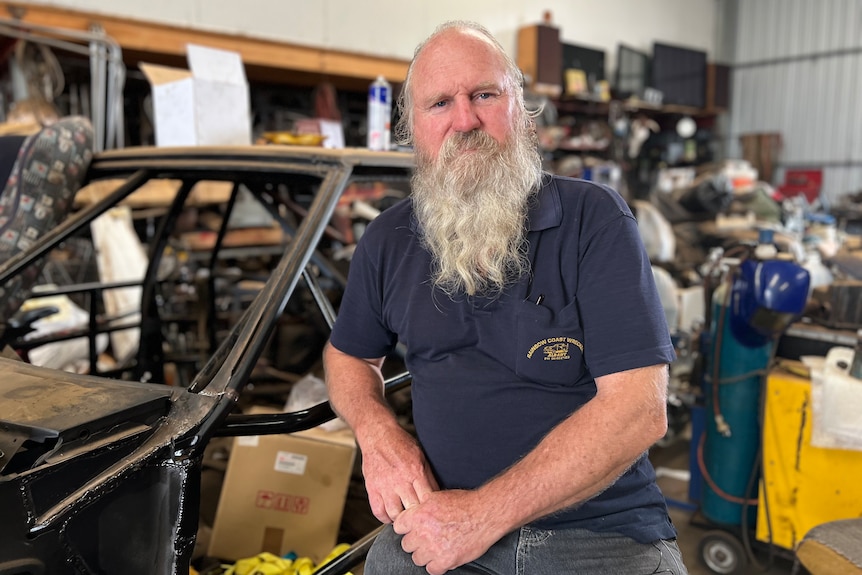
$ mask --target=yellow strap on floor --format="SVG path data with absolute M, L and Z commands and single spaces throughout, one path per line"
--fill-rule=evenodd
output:
M 339 544 L 330 553 L 317 567 L 310 557 L 300 557 L 294 560 L 286 559 L 265 551 L 253 557 L 239 560 L 232 566 L 228 566 L 223 575 L 311 575 L 317 570 L 343 553 L 351 547 L 347 544 Z
M 315 569 L 314 562 L 308 557 L 300 557 L 295 560 L 294 565 L 294 573 L 297 575 L 311 575 Z
M 295 571 L 291 560 L 282 558 L 272 553 L 264 552 L 253 557 L 239 560 L 232 566 L 228 568 L 224 575 L 294 575 Z

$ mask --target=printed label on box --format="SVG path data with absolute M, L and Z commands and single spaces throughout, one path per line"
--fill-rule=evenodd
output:
M 304 475 L 308 458 L 306 455 L 283 451 L 279 451 L 276 456 L 274 468 L 276 471 L 298 475 Z
M 251 436 L 240 436 L 237 438 L 239 446 L 251 447 L 255 447 L 259 445 L 259 436 L 255 435 Z
M 265 490 L 258 490 L 256 497 L 255 505 L 260 508 L 302 515 L 308 514 L 310 505 L 310 499 L 305 496 L 281 493 Z

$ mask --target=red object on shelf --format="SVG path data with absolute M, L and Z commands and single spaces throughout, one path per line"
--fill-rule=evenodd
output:
M 823 174 L 821 169 L 798 169 L 796 170 L 787 170 L 785 173 L 785 181 L 777 187 L 777 191 L 781 198 L 790 198 L 802 194 L 809 203 L 813 203 L 819 196 L 822 186 Z

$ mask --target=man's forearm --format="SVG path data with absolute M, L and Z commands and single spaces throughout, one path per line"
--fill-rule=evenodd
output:
M 383 362 L 382 358 L 369 360 L 352 357 L 327 344 L 324 353 L 324 362 L 328 394 L 333 409 L 353 430 L 360 444 L 373 427 L 385 426 L 390 421 L 395 423 L 394 414 L 385 399 L 383 375 L 380 369 Z
M 475 496 L 480 499 L 480 508 L 493 510 L 488 522 L 502 535 L 518 527 L 554 512 L 589 500 L 614 483 L 666 430 L 666 409 L 664 401 L 665 369 L 657 366 L 660 372 L 655 368 L 646 368 L 618 375 L 626 378 L 600 389 L 596 397 L 553 429 L 531 452 L 509 469 L 476 491 Z M 654 387 L 653 393 L 644 394 L 644 387 Z M 632 397 L 648 398 L 633 402 Z M 636 393 L 631 390 L 640 387 Z
M 402 429 L 385 397 L 381 367 L 384 359 L 361 359 L 346 355 L 329 344 L 324 353 L 327 382 L 333 407 L 345 420 L 353 430 L 363 455 L 362 468 L 372 512 L 381 522 L 390 523 L 405 509 L 420 502 L 427 495 L 439 488 L 420 447 L 412 436 Z

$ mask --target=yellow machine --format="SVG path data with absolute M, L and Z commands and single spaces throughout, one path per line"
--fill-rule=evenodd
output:
M 789 550 L 794 550 L 799 542 L 811 528 L 835 520 L 862 517 L 862 451 L 816 447 L 811 444 L 813 420 L 812 411 L 812 384 L 801 363 L 787 361 L 784 366 L 772 370 L 767 379 L 762 433 L 763 463 L 763 477 L 759 494 L 756 528 L 756 537 L 760 542 L 770 543 Z

